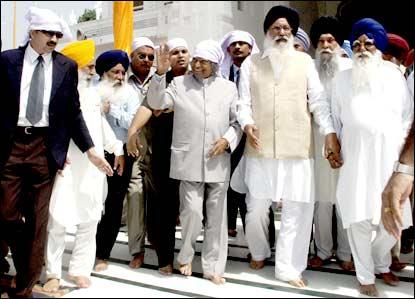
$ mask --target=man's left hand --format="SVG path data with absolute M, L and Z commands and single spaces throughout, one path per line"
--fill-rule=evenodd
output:
M 224 138 L 220 138 L 213 143 L 213 147 L 210 151 L 209 154 L 209 158 L 220 155 L 229 147 L 229 142 Z
M 125 162 L 124 156 L 122 155 L 120 156 L 115 156 L 114 163 L 114 170 L 117 171 L 118 175 L 121 176 L 122 176 L 124 168 Z
M 340 149 L 341 149 L 340 145 L 338 141 L 337 136 L 335 133 L 331 133 L 327 135 L 326 134 L 325 141 L 325 154 L 324 152 L 325 157 L 329 162 L 331 167 L 334 168 L 339 168 L 343 165 L 343 161 L 341 157 Z
M 109 163 L 102 157 L 98 155 L 97 154 L 94 148 L 90 148 L 87 152 L 88 158 L 92 164 L 94 164 L 99 170 L 103 172 L 108 176 L 113 176 L 113 171 Z

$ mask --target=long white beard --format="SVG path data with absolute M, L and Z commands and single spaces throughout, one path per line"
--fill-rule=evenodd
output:
M 122 105 L 120 104 L 127 102 L 133 93 L 135 92 L 133 88 L 128 84 L 123 83 L 119 86 L 118 84 L 114 86 L 114 82 L 110 81 L 106 79 L 102 79 L 98 86 L 98 92 L 103 102 L 108 100 L 112 104 Z
M 339 70 L 339 62 L 340 52 L 337 48 L 333 51 L 329 49 L 321 49 L 316 51 L 315 63 L 321 82 L 325 85 L 329 84 Z M 330 52 L 328 53 L 322 53 L 324 52 Z
M 264 45 L 263 43 L 264 52 L 267 53 L 272 53 L 277 55 L 278 56 L 284 56 L 291 52 L 295 51 L 294 46 L 294 38 L 292 35 L 288 38 L 284 37 L 285 41 L 287 42 L 276 42 L 280 37 L 272 37 L 267 33 L 264 39 Z
M 353 58 L 352 79 L 352 89 L 354 95 L 358 94 L 362 92 L 371 92 L 379 89 L 379 66 L 382 61 L 382 53 L 377 49 L 374 55 L 368 51 L 361 53 L 354 54 Z

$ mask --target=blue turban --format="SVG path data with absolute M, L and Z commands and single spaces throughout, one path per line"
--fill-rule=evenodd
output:
M 103 53 L 97 58 L 96 63 L 96 72 L 102 77 L 103 73 L 108 71 L 112 68 L 118 64 L 122 64 L 123 68 L 124 66 L 125 72 L 128 68 L 129 64 L 129 58 L 127 53 L 121 50 L 111 50 Z
M 353 26 L 351 31 L 350 42 L 352 43 L 362 35 L 364 34 L 368 36 L 368 38 L 375 40 L 375 44 L 376 48 L 383 52 L 386 48 L 388 43 L 388 39 L 387 34 L 383 26 L 379 23 L 373 19 L 369 18 L 365 18 L 356 22 Z

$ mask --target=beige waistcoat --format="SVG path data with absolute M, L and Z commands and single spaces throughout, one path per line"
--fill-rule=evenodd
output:
M 269 56 L 261 58 L 260 54 L 252 55 L 252 64 L 250 76 L 250 84 L 253 118 L 257 127 L 259 128 L 259 138 L 262 149 L 259 153 L 246 142 L 245 155 L 262 158 L 287 159 L 308 159 L 313 157 L 313 137 L 311 121 L 311 115 L 308 109 L 307 96 L 307 71 L 308 63 L 312 62 L 309 56 L 301 52 L 297 52 L 292 56 L 288 57 L 278 65 L 282 68 L 278 80 L 275 79 L 274 72 L 271 63 L 277 59 L 273 56 Z

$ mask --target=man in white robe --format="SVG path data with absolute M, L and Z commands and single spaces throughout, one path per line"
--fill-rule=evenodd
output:
M 324 146 L 324 137 L 318 130 L 317 124 L 313 123 L 314 127 L 315 165 L 314 171 L 315 179 L 315 198 L 314 223 L 315 227 L 314 234 L 314 241 L 316 248 L 316 255 L 308 261 L 309 266 L 316 268 L 320 267 L 329 262 L 334 254 L 333 249 L 334 244 L 332 228 L 333 210 L 335 208 L 335 215 L 337 222 L 337 246 L 335 254 L 341 268 L 348 271 L 353 270 L 353 263 L 351 260 L 351 251 L 348 240 L 346 231 L 343 226 L 338 210 L 335 206 L 335 198 L 338 175 L 338 170 L 330 167 L 323 154 Z M 334 76 L 339 72 L 351 68 L 352 63 L 351 59 L 341 57 L 341 49 L 340 45 L 344 39 L 342 35 L 343 28 L 340 23 L 335 17 L 327 16 L 323 16 L 316 20 L 312 25 L 310 31 L 311 41 L 316 50 L 315 64 L 321 81 L 325 89 L 327 95 L 330 96 L 331 86 Z
M 239 90 L 238 120 L 247 135 L 247 143 L 244 155 L 232 178 L 231 186 L 235 191 L 247 193 L 246 238 L 252 257 L 250 265 L 254 270 L 264 267 L 264 260 L 271 256 L 268 239 L 268 210 L 272 203 L 283 200 L 281 227 L 276 247 L 275 266 L 275 277 L 298 287 L 305 287 L 306 283 L 301 276 L 306 267 L 314 205 L 313 140 L 311 113 L 326 136 L 326 150 L 335 164 L 339 163 L 339 147 L 333 126 L 328 102 L 313 62 L 309 55 L 294 49 L 294 36 L 299 26 L 299 15 L 295 10 L 282 6 L 275 6 L 268 13 L 264 22 L 265 44 L 263 53 L 248 57 L 242 66 Z
M 382 25 L 369 17 L 355 23 L 352 29 L 351 40 L 354 53 L 353 68 L 340 73 L 334 78 L 332 90 L 332 114 L 337 133 L 341 142 L 341 147 L 344 163 L 340 170 L 337 191 L 337 205 L 348 235 L 356 269 L 356 275 L 360 285 L 360 293 L 371 296 L 379 296 L 375 284 L 375 273 L 387 284 L 394 286 L 398 285 L 399 280 L 389 269 L 391 262 L 390 250 L 396 242 L 395 238 L 387 232 L 380 221 L 381 211 L 381 194 L 393 170 L 394 162 L 398 160 L 400 150 L 413 117 L 413 103 L 409 95 L 405 81 L 401 73 L 393 65 L 381 59 L 381 52 L 385 49 L 387 42 L 386 33 Z M 409 226 L 411 222 L 408 200 L 404 208 L 404 228 Z M 372 233 L 377 234 L 372 241 Z
M 56 292 L 59 287 L 59 281 L 62 277 L 62 260 L 65 247 L 65 237 L 68 228 L 76 227 L 74 246 L 69 265 L 69 279 L 75 282 L 78 287 L 83 288 L 89 287 L 90 283 L 89 277 L 94 265 L 96 245 L 95 238 L 98 221 L 100 220 L 104 202 L 107 192 L 106 176 L 89 162 L 87 156 L 80 151 L 71 140 L 67 157 L 67 164 L 64 170 L 56 177 L 52 192 L 49 211 L 48 235 L 46 255 L 46 273 L 47 281 L 43 288 L 46 292 Z M 95 67 L 94 63 L 95 45 L 92 40 L 84 40 L 69 44 L 60 52 L 78 62 L 79 80 L 78 87 L 82 112 L 87 126 L 99 155 L 104 157 L 104 150 L 113 153 L 117 156 L 118 174 L 122 173 L 124 165 L 122 142 L 116 139 L 114 133 L 105 118 L 101 113 L 101 100 L 94 80 L 95 76 Z

